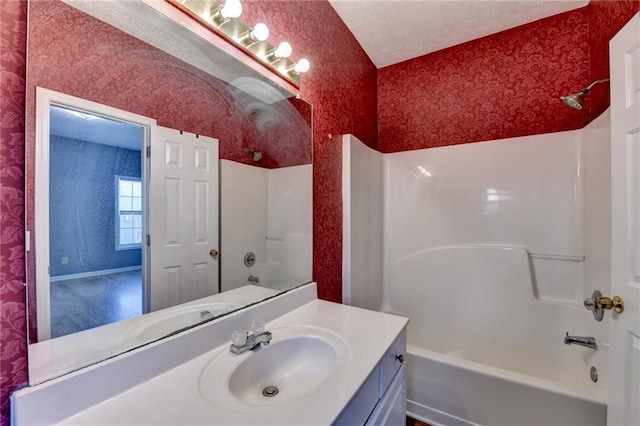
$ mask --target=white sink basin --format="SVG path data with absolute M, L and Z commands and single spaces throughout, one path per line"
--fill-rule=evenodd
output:
M 338 335 L 326 329 L 308 326 L 296 326 L 272 329 L 266 328 L 273 333 L 272 344 L 240 355 L 230 354 L 228 346 L 221 349 L 204 368 L 199 378 L 199 391 L 206 400 L 222 409 L 246 412 L 263 410 L 282 409 L 284 404 L 291 403 L 314 392 L 325 392 L 327 387 L 347 369 L 351 361 L 351 352 L 346 342 Z
M 192 305 L 182 307 L 170 308 L 152 313 L 142 317 L 139 324 L 137 324 L 129 330 L 129 334 L 134 336 L 139 339 L 147 341 L 157 339 L 177 330 L 200 323 L 202 321 L 200 312 L 209 311 L 214 317 L 230 311 L 239 308 L 240 304 L 215 302 L 215 303 Z
M 325 341 L 311 337 L 298 337 L 274 343 L 272 347 L 265 348 L 246 358 L 235 368 L 229 380 L 229 389 L 234 396 L 243 402 L 252 405 L 262 405 L 290 400 L 311 390 L 321 383 L 337 365 L 337 353 L 333 346 Z M 276 388 L 278 393 L 271 397 L 264 397 L 263 390 L 270 386 L 274 388 L 268 393 L 274 393 Z

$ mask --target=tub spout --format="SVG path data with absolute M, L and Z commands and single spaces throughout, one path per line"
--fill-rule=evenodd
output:
M 594 337 L 580 336 L 569 336 L 567 331 L 564 339 L 564 343 L 568 345 L 572 345 L 573 344 L 593 349 L 597 349 L 596 341 Z

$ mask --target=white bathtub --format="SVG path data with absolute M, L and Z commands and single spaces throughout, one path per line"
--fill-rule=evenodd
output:
M 525 375 L 455 357 L 409 346 L 408 353 L 407 386 L 407 415 L 432 425 L 460 426 L 464 425 L 525 426 L 559 425 L 566 426 L 601 426 L 606 424 L 606 393 L 599 389 L 579 392 L 554 382 Z
M 463 246 L 423 251 L 397 262 L 389 271 L 393 286 L 386 288 L 386 310 L 410 317 L 408 329 L 408 411 L 411 416 L 434 425 L 526 425 L 530 426 L 563 425 L 606 425 L 608 322 L 595 322 L 588 311 L 577 305 L 548 302 L 537 298 L 528 251 L 522 248 Z M 565 334 L 594 336 L 598 344 L 597 350 L 562 343 Z M 589 369 L 593 366 L 597 368 L 599 376 L 597 383 L 591 381 Z

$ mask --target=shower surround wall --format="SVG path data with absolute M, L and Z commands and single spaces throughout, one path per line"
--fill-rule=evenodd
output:
M 443 391 L 449 386 L 419 372 L 430 371 L 431 356 L 422 349 L 506 371 L 549 382 L 554 392 L 600 403 L 594 423 L 576 419 L 574 408 L 547 405 L 546 413 L 553 413 L 554 424 L 603 424 L 606 398 L 607 363 L 610 317 L 598 323 L 581 304 L 596 288 L 609 295 L 610 187 L 610 120 L 607 112 L 584 129 L 479 143 L 388 154 L 384 157 L 385 193 L 384 206 L 384 310 L 409 316 L 408 339 L 415 373 L 409 373 L 408 410 L 438 424 L 438 411 L 479 424 L 517 424 L 496 406 L 491 411 L 466 402 L 480 403 L 482 392 L 474 394 L 475 386 L 458 386 L 458 396 L 445 401 L 431 388 Z M 596 337 L 598 351 L 563 344 L 564 332 Z M 589 381 L 589 366 L 596 366 L 601 377 L 596 385 Z M 535 417 L 528 419 L 537 424 L 553 424 L 549 418 Z M 572 412 L 570 418 L 561 420 L 560 414 Z M 505 388 L 496 385 L 496 394 Z
M 394 292 L 404 299 L 413 293 L 409 289 L 402 291 L 403 286 L 413 287 L 422 277 L 427 277 L 434 272 L 425 266 L 436 252 L 455 250 L 463 246 L 470 252 L 476 246 L 480 252 L 484 246 L 525 248 L 529 259 L 531 276 L 513 278 L 514 283 L 531 279 L 530 298 L 582 308 L 582 300 L 597 288 L 607 294 L 609 263 L 609 217 L 607 213 L 610 202 L 609 173 L 609 119 L 608 112 L 585 129 L 508 139 L 479 144 L 468 144 L 384 155 L 385 196 L 384 201 L 384 266 L 385 297 Z M 408 268 L 418 274 L 409 282 L 403 268 Z M 437 339 L 430 345 L 439 344 L 444 340 Z M 422 285 L 437 285 L 427 280 Z M 584 310 L 584 317 L 588 320 L 589 311 Z M 506 313 L 505 306 L 495 308 Z M 386 308 L 397 309 L 391 302 Z M 488 290 L 487 297 L 496 293 Z M 591 273 L 585 273 L 587 265 Z
M 368 147 L 352 135 L 343 135 L 342 141 L 343 176 L 342 181 L 343 216 L 343 303 L 368 309 L 377 310 L 381 308 L 383 300 L 383 249 L 384 245 L 383 234 L 383 155 Z
M 373 309 L 396 309 L 388 303 L 391 291 L 409 297 L 411 293 L 397 289 L 409 283 L 394 274 L 403 272 L 401 265 L 418 256 L 429 256 L 430 251 L 490 246 L 526 248 L 531 270 L 531 297 L 543 301 L 581 307 L 582 300 L 596 288 L 605 291 L 609 281 L 610 219 L 609 111 L 603 115 L 584 129 L 494 141 L 490 143 L 472 144 L 389 154 L 381 154 L 368 148 L 353 136 L 345 136 L 343 142 L 344 174 L 343 183 L 345 248 L 344 279 L 349 285 L 345 292 L 352 304 Z M 375 294 L 382 282 L 367 268 L 384 263 L 384 303 Z M 384 244 L 384 255 L 370 247 Z M 384 185 L 384 199 L 377 189 Z M 367 220 L 362 220 L 363 212 L 367 212 Z
M 221 276 L 222 292 L 250 284 L 247 278 L 251 275 L 260 278 L 259 285 L 274 289 L 288 289 L 292 286 L 312 281 L 312 257 L 311 247 L 312 231 L 312 164 L 272 169 L 267 169 L 222 159 L 220 163 L 221 207 L 221 244 L 220 248 L 222 263 Z M 247 252 L 254 253 L 256 263 L 250 267 L 244 266 L 244 257 Z
M 582 300 L 596 289 L 609 293 L 610 122 L 608 111 L 584 129 L 494 141 L 388 154 L 373 152 L 352 137 L 346 138 L 343 194 L 350 208 L 345 210 L 345 280 L 349 287 L 345 299 L 357 306 L 397 313 L 409 317 L 408 411 L 431 424 L 466 424 L 459 419 L 479 424 L 521 424 L 528 421 L 537 424 L 602 424 L 606 416 L 608 317 L 602 322 L 594 321 L 590 312 L 582 307 Z M 378 258 L 369 255 L 371 242 L 380 231 L 380 223 L 362 222 L 356 212 L 369 211 L 371 217 L 383 216 L 384 255 Z M 564 332 L 596 337 L 598 351 L 563 344 Z M 383 283 L 367 275 L 366 269 L 382 263 Z M 384 198 L 367 190 L 368 185 L 383 178 Z M 589 367 L 596 366 L 601 377 L 596 385 L 589 380 Z M 382 289 L 383 295 L 379 302 L 370 299 Z M 492 389 L 493 398 L 484 398 L 487 386 Z

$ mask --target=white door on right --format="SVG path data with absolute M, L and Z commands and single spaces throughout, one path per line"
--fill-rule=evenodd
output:
M 611 316 L 611 332 L 608 425 L 640 425 L 640 193 L 640 15 L 636 15 L 610 42 L 612 155 L 612 277 L 611 294 L 619 296 L 624 300 L 624 312 Z

